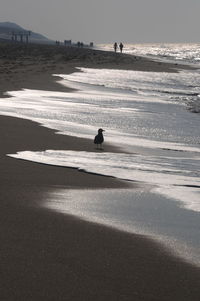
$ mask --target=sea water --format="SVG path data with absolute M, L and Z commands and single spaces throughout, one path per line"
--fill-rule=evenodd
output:
M 69 75 L 61 74 L 62 84 L 76 89 L 75 92 L 65 93 L 28 90 L 10 92 L 11 98 L 0 100 L 0 106 L 1 114 L 9 115 L 34 120 L 47 127 L 58 130 L 61 134 L 90 138 L 92 143 L 97 130 L 100 126 L 105 129 L 105 141 L 121 147 L 121 153 L 63 151 L 47 150 L 43 152 L 33 152 L 27 151 L 16 154 L 9 154 L 13 157 L 48 164 L 72 167 L 82 170 L 120 178 L 141 183 L 145 189 L 128 190 L 84 191 L 80 192 L 61 190 L 50 194 L 46 205 L 55 210 L 77 215 L 90 220 L 103 223 L 126 230 L 154 236 L 169 244 L 193 261 L 199 262 L 198 251 L 200 244 L 199 238 L 200 186 L 200 97 L 200 73 L 198 69 L 173 73 L 163 73 L 81 68 L 77 68 L 77 72 Z M 152 55 L 160 59 L 164 57 L 176 61 L 195 63 L 195 52 L 199 54 L 199 45 L 173 45 L 160 45 L 130 46 L 125 50 L 132 54 Z

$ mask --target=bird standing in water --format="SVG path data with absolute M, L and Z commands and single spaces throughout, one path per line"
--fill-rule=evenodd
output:
M 104 130 L 100 128 L 98 131 L 98 133 L 95 137 L 94 140 L 94 144 L 97 144 L 97 149 L 102 149 L 102 144 L 104 141 L 103 132 Z

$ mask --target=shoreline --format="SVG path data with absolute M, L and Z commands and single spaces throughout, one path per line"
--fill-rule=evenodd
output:
M 5 44 L 0 45 L 0 97 L 7 97 L 4 92 L 25 89 L 31 89 L 55 91 L 66 92 L 74 90 L 61 85 L 55 81 L 55 77 L 51 74 L 68 74 L 76 71 L 76 67 L 98 68 L 119 69 L 151 72 L 173 72 L 177 73 L 180 70 L 194 70 L 194 67 L 185 65 L 161 62 L 154 61 L 147 58 L 111 52 L 89 49 L 82 49 L 71 47 L 62 47 L 41 45 Z
M 42 202 L 51 190 L 58 190 L 63 187 L 79 189 L 94 188 L 123 188 L 130 187 L 130 183 L 113 178 L 81 172 L 74 169 L 51 166 L 9 158 L 6 154 L 27 150 L 64 149 L 94 151 L 93 141 L 69 136 L 61 135 L 34 122 L 14 117 L 0 116 L 0 137 L 3 142 L 0 149 L 0 159 L 1 169 L 0 180 L 1 186 L 0 207 L 0 233 L 1 245 L 0 249 L 2 272 L 2 282 L 0 293 L 2 300 L 72 300 L 134 300 L 138 301 L 163 300 L 199 301 L 200 292 L 200 269 L 166 252 L 164 247 L 145 237 L 115 230 L 104 226 L 84 221 L 80 219 L 39 208 L 36 202 Z M 14 87 L 29 88 L 59 89 L 59 91 L 70 91 L 55 81 L 55 77 L 50 74 L 57 73 L 59 69 L 64 73 L 72 71 L 76 62 L 68 62 L 63 70 L 63 62 L 56 62 L 56 67 L 41 71 L 44 65 L 35 66 L 35 73 L 24 66 L 19 67 L 18 73 L 12 74 L 12 81 L 16 81 Z M 106 145 L 107 151 L 117 152 L 121 150 L 113 146 Z M 10 87 L 1 81 L 1 95 Z M 80 56 L 85 55 L 85 50 L 79 50 Z M 90 65 L 86 59 L 85 65 Z M 146 69 L 150 68 L 148 63 Z M 17 66 L 12 65 L 12 69 Z

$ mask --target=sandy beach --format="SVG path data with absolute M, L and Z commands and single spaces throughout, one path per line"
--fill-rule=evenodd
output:
M 71 189 L 100 188 L 126 188 L 132 186 L 134 191 L 134 184 L 108 177 L 81 172 L 75 169 L 44 165 L 15 159 L 5 155 L 25 150 L 38 151 L 47 149 L 64 150 L 77 150 L 94 151 L 93 141 L 62 135 L 58 135 L 52 130 L 45 128 L 34 122 L 12 117 L 0 116 L 0 135 L 1 139 L 0 158 L 1 171 L 0 176 L 1 193 L 0 198 L 0 261 L 1 275 L 0 296 L 1 300 L 9 301 L 22 300 L 44 301 L 75 300 L 104 300 L 165 301 L 198 301 L 200 297 L 200 272 L 199 268 L 183 261 L 166 251 L 163 246 L 143 236 L 131 234 L 96 224 L 83 221 L 75 217 L 57 213 L 43 208 L 39 206 L 49 193 L 62 187 Z M 61 73 L 65 74 L 75 71 L 75 67 L 91 67 L 166 72 L 177 72 L 177 68 L 186 68 L 186 66 L 156 62 L 143 58 L 86 49 L 31 45 L 26 46 L 1 44 L 0 49 L 0 97 L 6 97 L 6 92 L 25 88 L 67 92 L 72 90 L 59 84 L 59 78 L 51 75 Z M 116 152 L 120 151 L 116 146 L 106 145 L 106 151 Z
M 189 66 L 165 63 L 149 60 L 145 58 L 117 53 L 88 49 L 83 49 L 68 47 L 37 45 L 16 45 L 14 44 L 8 45 L 3 43 L 0 47 L 0 96 L 3 97 L 6 91 L 10 91 L 24 89 L 22 88 L 55 91 L 70 91 L 67 88 L 58 84 L 52 74 L 68 74 L 75 71 L 75 67 L 88 67 L 120 69 L 143 71 L 164 72 L 177 72 L 178 69 L 192 69 Z

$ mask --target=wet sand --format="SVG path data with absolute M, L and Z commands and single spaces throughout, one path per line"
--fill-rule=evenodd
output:
M 200 301 L 200 272 L 199 268 L 182 261 L 166 251 L 162 246 L 143 236 L 130 234 L 99 225 L 80 220 L 74 217 L 60 214 L 43 208 L 39 206 L 46 198 L 49 193 L 62 187 L 73 189 L 130 187 L 130 184 L 113 178 L 84 173 L 71 168 L 54 167 L 15 159 L 5 155 L 25 150 L 66 149 L 95 151 L 93 141 L 55 134 L 53 130 L 47 129 L 33 122 L 12 117 L 0 116 L 0 135 L 1 139 L 0 156 L 0 164 L 1 168 L 0 179 L 1 190 L 0 199 L 0 261 L 1 277 L 0 294 L 1 300 L 71 300 L 120 300 L 149 301 L 153 300 L 186 301 Z M 41 63 L 33 65 L 38 71 L 38 76 L 31 74 L 29 70 L 24 67 L 17 69 L 19 74 L 12 79 L 16 84 L 16 89 L 22 88 L 66 89 L 53 81 L 51 68 L 41 73 Z M 76 64 L 80 64 L 83 59 L 77 58 L 64 63 L 60 62 L 56 63 L 56 74 L 59 68 L 64 65 L 63 73 L 71 72 Z M 2 93 L 9 89 L 1 72 L 0 83 Z M 119 151 L 116 147 L 106 145 L 106 151 Z M 86 65 L 90 58 L 79 50 L 80 56 L 85 55 Z

